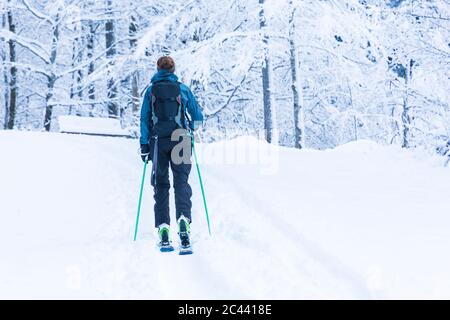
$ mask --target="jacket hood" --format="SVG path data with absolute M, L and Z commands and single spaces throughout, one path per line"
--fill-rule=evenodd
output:
M 152 77 L 151 82 L 152 83 L 160 82 L 161 81 L 165 81 L 176 82 L 178 81 L 178 77 L 173 73 L 170 72 L 166 70 L 160 70 Z

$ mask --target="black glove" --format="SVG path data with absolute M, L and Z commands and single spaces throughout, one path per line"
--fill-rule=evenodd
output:
M 147 162 L 149 159 L 150 152 L 150 148 L 149 144 L 141 144 L 141 157 L 143 162 Z

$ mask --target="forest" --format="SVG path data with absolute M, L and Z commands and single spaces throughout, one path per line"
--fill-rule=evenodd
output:
M 137 137 L 142 96 L 156 67 L 156 60 L 163 55 L 171 55 L 177 63 L 177 74 L 194 92 L 205 116 L 205 121 L 200 133 L 203 140 L 209 142 L 245 135 L 263 135 L 268 142 L 288 147 L 326 149 L 352 141 L 363 139 L 410 148 L 421 147 L 434 152 L 450 140 L 450 0 L 203 0 L 144 0 L 2 0 L 0 4 L 0 128 L 5 129 L 44 131 L 58 131 L 58 116 L 71 115 L 120 119 L 121 125 Z

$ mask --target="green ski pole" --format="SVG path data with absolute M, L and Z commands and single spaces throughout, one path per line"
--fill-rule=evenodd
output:
M 146 171 L 147 167 L 148 161 L 145 161 L 144 164 L 142 179 L 140 190 L 139 200 L 138 204 L 138 208 L 136 220 L 134 236 L 134 241 L 136 241 L 138 230 L 139 221 L 140 215 L 141 206 L 143 191 L 145 180 Z
M 209 216 L 208 211 L 205 194 L 201 175 L 196 152 L 194 142 L 194 138 L 192 135 L 192 147 L 195 160 L 196 164 L 196 167 L 199 178 L 203 200 L 206 216 L 208 227 L 209 234 L 211 237 L 211 232 Z

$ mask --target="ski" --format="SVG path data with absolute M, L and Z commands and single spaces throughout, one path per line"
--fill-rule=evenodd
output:
M 160 249 L 161 252 L 170 252 L 174 251 L 174 248 L 171 243 L 170 238 L 169 225 L 167 224 L 161 224 L 158 228 L 158 232 L 160 240 L 159 244 L 158 245 Z
M 158 245 L 159 247 L 160 252 L 170 252 L 174 251 L 174 247 L 169 243 L 165 244 L 160 244 Z
M 193 254 L 193 251 L 191 246 L 189 245 L 187 246 L 181 246 L 179 250 L 179 255 L 188 255 Z
M 181 216 L 178 221 L 179 229 L 178 235 L 179 233 L 181 243 L 180 244 L 179 255 L 189 255 L 193 253 L 191 245 L 189 236 L 190 232 L 190 229 L 189 220 L 187 219 L 183 216 Z

